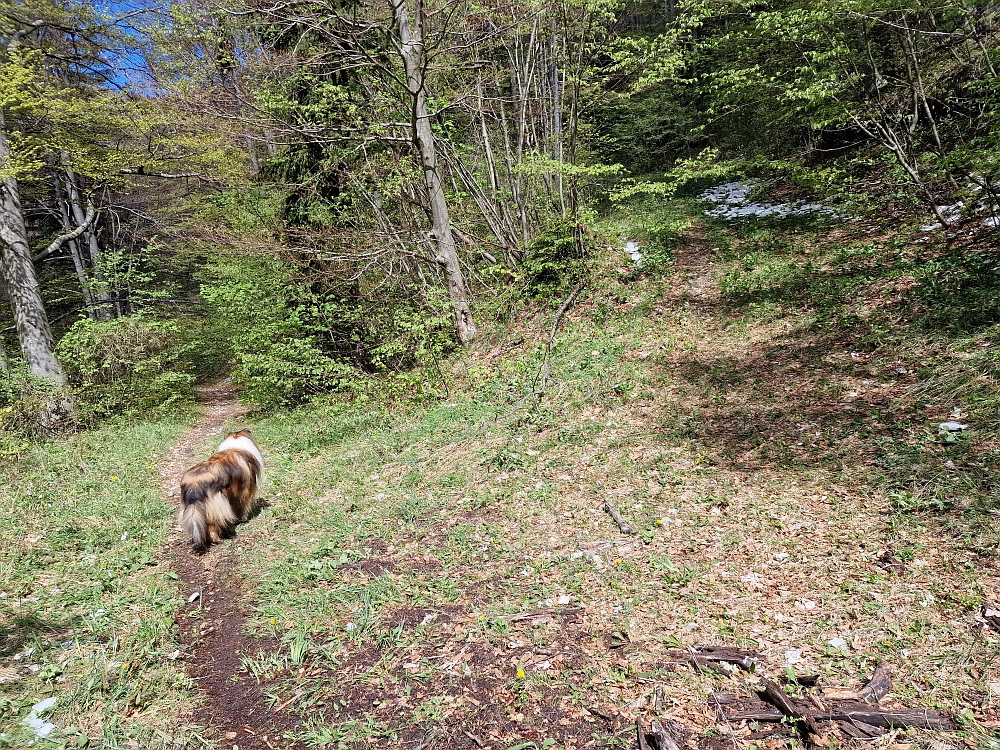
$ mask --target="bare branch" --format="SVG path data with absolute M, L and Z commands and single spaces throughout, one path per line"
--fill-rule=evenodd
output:
M 92 202 L 88 201 L 87 210 L 85 217 L 84 222 L 73 230 L 57 237 L 53 241 L 45 250 L 35 255 L 32 260 L 36 263 L 53 254 L 59 250 L 65 242 L 76 239 L 78 237 L 90 228 L 96 216 L 96 211 Z

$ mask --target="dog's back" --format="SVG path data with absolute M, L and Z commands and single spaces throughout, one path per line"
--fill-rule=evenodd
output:
M 259 450 L 247 430 L 230 433 L 213 456 L 187 470 L 181 478 L 182 509 L 180 515 L 180 525 L 190 536 L 196 548 L 202 549 L 221 540 L 222 534 L 238 522 L 247 520 L 252 510 L 263 467 L 263 463 Z

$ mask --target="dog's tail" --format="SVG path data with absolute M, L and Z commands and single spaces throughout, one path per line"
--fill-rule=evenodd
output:
M 190 537 L 196 549 L 206 549 L 212 541 L 211 531 L 219 532 L 236 524 L 237 518 L 225 496 L 217 489 L 199 484 L 186 485 L 182 482 L 181 490 L 183 507 L 179 517 L 179 525 Z
M 201 503 L 184 506 L 179 515 L 178 522 L 183 531 L 190 537 L 195 548 L 200 550 L 208 547 L 208 533 L 204 510 L 205 506 Z

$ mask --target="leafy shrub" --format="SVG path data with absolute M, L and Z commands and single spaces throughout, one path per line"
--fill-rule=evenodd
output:
M 564 295 L 576 281 L 580 279 L 584 272 L 583 261 L 585 253 L 578 243 L 579 228 L 571 222 L 560 221 L 543 231 L 530 243 L 524 265 L 524 272 L 527 283 L 527 293 L 534 297 L 552 297 Z
M 188 347 L 182 343 L 179 322 L 152 320 L 133 315 L 106 322 L 83 319 L 75 323 L 58 344 L 57 352 L 77 395 L 78 415 L 85 421 L 118 415 L 129 416 L 164 411 L 177 403 L 192 399 L 194 378 L 185 359 Z
M 358 284 L 339 283 L 335 275 L 310 275 L 294 263 L 266 257 L 219 257 L 203 271 L 202 295 L 210 306 L 220 338 L 218 344 L 234 362 L 233 378 L 243 386 L 245 398 L 265 407 L 298 402 L 318 394 L 342 391 L 358 391 L 368 387 L 371 373 L 402 373 L 437 361 L 455 346 L 447 300 L 442 293 L 421 293 L 400 283 L 393 294 L 363 294 Z

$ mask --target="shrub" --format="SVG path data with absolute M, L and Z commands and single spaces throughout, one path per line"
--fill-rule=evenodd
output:
M 339 283 L 335 275 L 307 275 L 296 263 L 265 257 L 216 258 L 202 273 L 202 295 L 209 305 L 220 338 L 219 345 L 235 364 L 233 375 L 248 400 L 267 407 L 298 402 L 321 393 L 362 390 L 369 385 L 370 373 L 402 373 L 437 360 L 454 346 L 454 336 L 444 294 L 422 293 L 398 281 L 393 289 L 365 295 L 359 282 Z
M 21 362 L 13 363 L 10 369 L 0 371 L 0 458 L 19 454 L 28 444 L 28 440 L 50 432 L 47 417 L 52 403 L 59 400 L 59 388 L 48 381 L 32 376 Z
M 552 297 L 564 295 L 570 288 L 584 273 L 583 261 L 586 249 L 580 246 L 579 237 L 579 228 L 573 223 L 566 221 L 559 221 L 543 231 L 529 244 L 524 269 L 528 295 L 534 297 Z
M 194 378 L 185 359 L 189 346 L 182 344 L 179 322 L 146 319 L 137 315 L 106 322 L 83 319 L 76 322 L 58 344 L 57 351 L 77 396 L 78 416 L 84 421 L 119 415 L 124 416 L 163 412 L 181 402 L 192 400 Z

